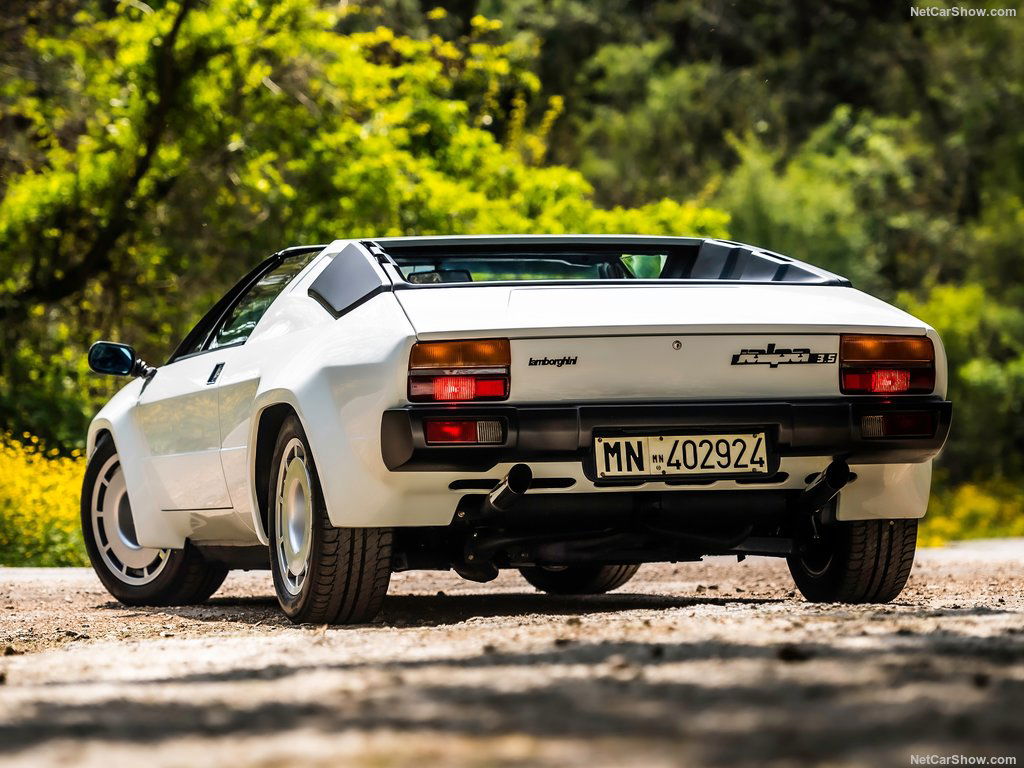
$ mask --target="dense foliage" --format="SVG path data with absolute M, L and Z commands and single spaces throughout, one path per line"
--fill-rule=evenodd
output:
M 852 0 L 823 4 L 584 0 L 366 0 L 330 6 L 310 0 L 159 0 L 17 0 L 0 6 L 0 414 L 0 428 L 39 435 L 65 455 L 80 444 L 87 419 L 116 383 L 87 375 L 83 352 L 97 336 L 129 340 L 155 362 L 164 357 L 207 305 L 245 268 L 282 245 L 366 234 L 596 231 L 718 235 L 762 244 L 849 275 L 859 287 L 896 301 L 935 325 L 947 342 L 956 410 L 953 438 L 940 466 L 936 508 L 984 532 L 987 520 L 1021 514 L 1024 473 L 1024 135 L 1024 19 L 911 18 L 906 5 Z

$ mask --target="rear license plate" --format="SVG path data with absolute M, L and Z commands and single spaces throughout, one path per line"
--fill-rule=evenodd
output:
M 765 433 L 739 434 L 664 435 L 629 437 L 600 437 L 595 439 L 595 454 L 598 476 L 604 478 L 694 475 L 768 475 L 768 457 Z

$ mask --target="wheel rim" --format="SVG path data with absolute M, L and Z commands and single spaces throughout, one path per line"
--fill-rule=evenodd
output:
M 124 474 L 116 454 L 104 463 L 93 487 L 91 505 L 91 519 L 94 538 L 102 561 L 108 572 L 124 583 L 134 586 L 141 586 L 152 582 L 165 568 L 169 558 L 170 550 L 143 547 L 139 545 L 132 515 Z
M 286 444 L 278 470 L 277 495 L 275 506 L 275 542 L 278 571 L 284 586 L 289 594 L 296 595 L 301 592 L 308 571 L 312 537 L 313 506 L 312 487 L 305 448 L 300 438 L 293 438 Z
M 823 533 L 820 537 L 812 541 L 800 558 L 800 562 L 806 573 L 811 576 L 817 578 L 824 576 L 832 564 L 835 552 L 834 538 Z

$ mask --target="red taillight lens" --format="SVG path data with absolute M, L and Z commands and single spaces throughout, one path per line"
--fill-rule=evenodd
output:
M 439 401 L 458 401 L 473 400 L 476 395 L 476 379 L 471 376 L 440 376 L 433 378 L 432 382 L 433 392 L 433 399 Z
M 423 402 L 459 402 L 483 400 L 505 400 L 509 394 L 510 345 L 507 339 L 419 343 L 413 346 L 410 357 L 409 385 L 409 400 Z
M 883 394 L 904 393 L 910 389 L 911 379 L 911 374 L 909 370 L 892 369 L 876 369 L 865 371 L 843 371 L 843 391 L 859 391 Z
M 842 337 L 840 346 L 841 382 L 841 392 L 848 394 L 887 394 L 930 393 L 935 387 L 935 369 L 934 350 L 931 340 L 926 337 L 874 336 L 850 335 Z
M 504 430 L 500 421 L 492 420 L 453 420 L 429 419 L 424 422 L 425 440 L 427 444 L 498 444 L 504 441 Z
M 425 437 L 427 443 L 477 443 L 477 422 L 473 420 L 446 421 L 436 420 L 427 420 L 425 424 Z

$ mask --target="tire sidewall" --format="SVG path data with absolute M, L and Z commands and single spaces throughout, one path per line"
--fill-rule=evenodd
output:
M 322 529 L 326 516 L 326 508 L 314 459 L 306 435 L 298 418 L 293 415 L 284 420 L 275 444 L 269 475 L 267 493 L 268 529 L 271 569 L 276 594 L 282 611 L 290 618 L 295 620 L 306 612 L 319 569 L 320 555 L 323 545 Z M 311 535 L 306 575 L 298 594 L 292 594 L 284 585 L 277 546 L 277 528 L 278 524 L 276 504 L 281 463 L 286 445 L 295 437 L 302 442 L 312 494 L 312 516 Z

